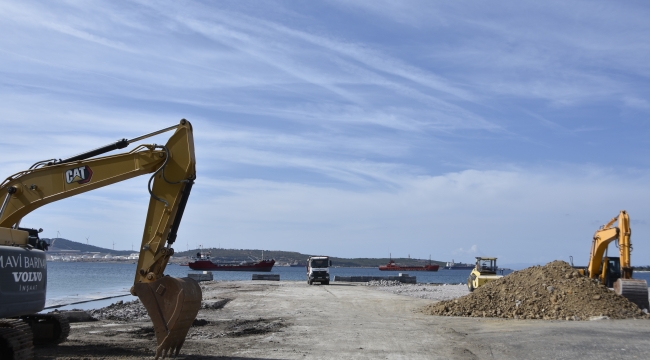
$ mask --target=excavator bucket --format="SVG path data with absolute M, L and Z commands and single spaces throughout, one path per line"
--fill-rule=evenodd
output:
M 150 283 L 138 283 L 134 285 L 135 292 L 146 309 L 153 323 L 155 335 L 157 339 L 156 360 L 162 355 L 163 359 L 169 354 L 178 355 L 188 332 L 201 306 L 202 294 L 199 283 L 190 278 L 175 278 L 166 276 Z

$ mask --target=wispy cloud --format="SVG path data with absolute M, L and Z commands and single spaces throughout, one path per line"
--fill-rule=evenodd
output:
M 575 257 L 584 246 L 575 240 L 593 232 L 591 222 L 625 207 L 640 220 L 649 218 L 643 200 L 646 180 L 650 51 L 648 8 L 634 3 L 532 2 L 478 4 L 462 2 L 382 1 L 331 1 L 304 5 L 282 2 L 180 3 L 169 1 L 0 3 L 0 106 L 1 110 L 0 166 L 6 176 L 44 158 L 69 156 L 124 137 L 131 138 L 188 119 L 194 124 L 199 177 L 182 232 L 190 238 L 201 236 L 197 230 L 214 223 L 224 243 L 231 241 L 239 247 L 276 247 L 313 252 L 303 239 L 313 238 L 346 256 L 384 256 L 399 243 L 427 256 L 434 247 L 441 257 L 450 257 L 459 249 L 508 249 L 499 254 L 534 258 L 523 249 L 535 249 L 535 260 L 571 251 Z M 103 239 L 132 237 L 140 228 L 146 205 L 146 180 L 137 179 L 37 210 L 28 220 L 82 238 L 95 226 Z M 118 230 L 96 219 L 119 222 L 122 215 L 131 215 Z M 644 235 L 644 222 L 639 221 L 634 233 Z M 549 224 L 555 224 L 553 239 L 547 239 Z M 362 254 L 371 243 L 378 254 Z M 164 135 L 150 141 L 166 142 Z

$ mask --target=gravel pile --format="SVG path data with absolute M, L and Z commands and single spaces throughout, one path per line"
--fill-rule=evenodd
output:
M 132 300 L 134 301 L 126 302 L 120 301 L 103 308 L 91 310 L 89 312 L 92 317 L 99 320 L 110 320 L 133 321 L 149 320 L 150 319 L 146 310 L 139 300 Z
M 372 280 L 364 284 L 366 286 L 380 286 L 384 287 L 389 286 L 398 286 L 402 285 L 402 282 L 395 280 Z
M 543 266 L 536 266 L 512 273 L 500 279 L 488 283 L 466 296 L 453 300 L 441 302 L 427 306 L 423 312 L 434 315 L 480 317 L 498 317 L 503 318 L 583 320 L 609 318 L 621 319 L 626 318 L 648 318 L 650 317 L 635 305 L 594 280 L 582 276 L 565 261 L 555 261 Z
M 440 284 L 405 284 L 398 281 L 379 280 L 374 280 L 366 283 L 366 286 L 372 286 L 377 288 L 377 290 L 389 292 L 396 294 L 414 297 L 424 299 L 436 300 L 439 301 L 453 299 L 466 295 L 469 293 L 467 286 L 462 284 L 456 285 Z

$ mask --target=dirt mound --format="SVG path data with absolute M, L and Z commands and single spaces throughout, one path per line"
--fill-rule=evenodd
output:
M 617 319 L 630 318 L 650 318 L 638 306 L 593 280 L 582 276 L 565 261 L 555 261 L 542 266 L 536 266 L 512 273 L 500 279 L 488 283 L 466 296 L 454 300 L 444 301 L 427 306 L 422 312 L 433 315 L 533 319 L 588 320 L 593 317 L 604 316 Z
M 148 314 L 145 308 L 138 299 L 128 302 L 120 301 L 103 308 L 91 310 L 89 312 L 92 317 L 99 320 L 120 320 L 124 321 L 145 320 L 149 320 Z

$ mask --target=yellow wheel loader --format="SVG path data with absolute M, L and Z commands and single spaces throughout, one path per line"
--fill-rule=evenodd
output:
M 497 258 L 489 257 L 476 257 L 476 264 L 469 276 L 467 281 L 467 285 L 470 292 L 472 292 L 477 288 L 489 282 L 503 277 L 502 275 L 497 275 Z
M 643 309 L 650 309 L 648 301 L 648 285 L 646 281 L 641 279 L 633 279 L 633 270 L 631 264 L 631 254 L 632 250 L 630 221 L 628 213 L 621 209 L 618 216 L 613 218 L 606 224 L 600 227 L 594 234 L 587 268 L 578 270 L 581 274 L 593 279 L 598 279 L 601 284 L 613 289 L 619 295 L 623 296 Z M 615 241 L 619 251 L 620 257 L 612 257 L 607 255 L 607 250 L 610 243 Z
M 62 316 L 36 314 L 44 308 L 47 278 L 45 252 L 48 244 L 38 238 L 38 230 L 20 227 L 21 219 L 34 210 L 49 203 L 90 191 L 144 174 L 152 174 L 148 184 L 150 199 L 135 277 L 131 293 L 140 299 L 152 320 L 157 341 L 156 358 L 180 351 L 188 331 L 201 306 L 202 294 L 198 282 L 189 278 L 173 278 L 164 275 L 165 268 L 174 252 L 172 248 L 196 174 L 192 125 L 184 118 L 179 124 L 129 140 L 123 139 L 114 143 L 70 158 L 39 161 L 26 170 L 13 175 L 0 183 L 0 359 L 31 359 L 33 355 L 33 343 L 56 343 L 66 340 L 70 327 Z M 133 143 L 171 130 L 175 130 L 165 145 L 140 145 L 128 152 L 110 156 L 96 157 L 110 151 L 124 148 Z

